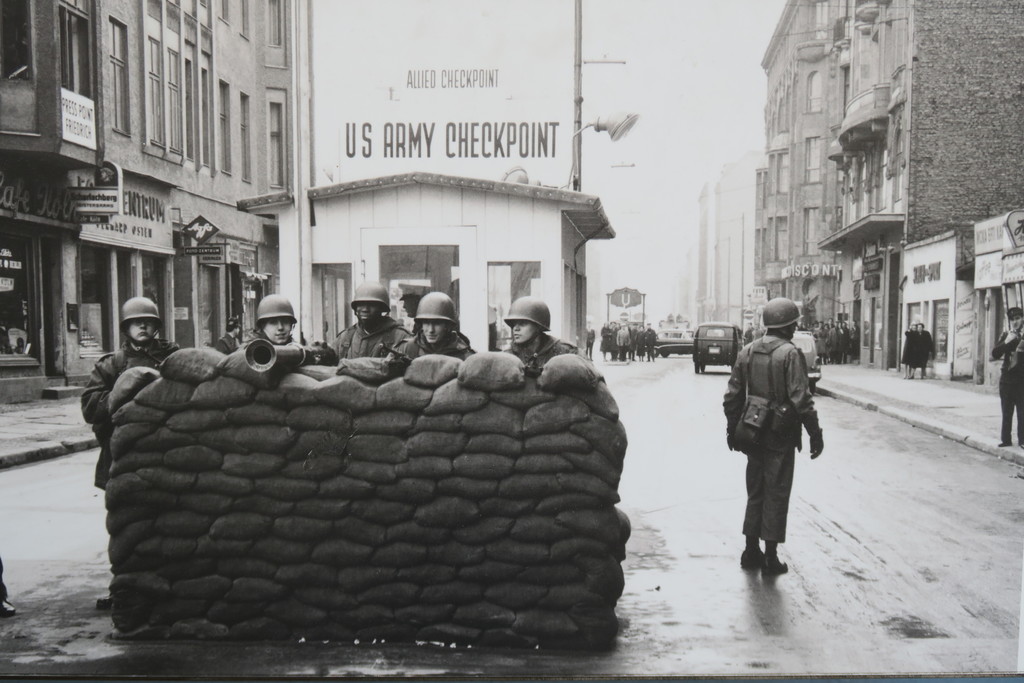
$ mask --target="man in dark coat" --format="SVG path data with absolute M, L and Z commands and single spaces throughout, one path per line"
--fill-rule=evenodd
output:
M 788 566 L 777 557 L 777 544 L 785 541 L 789 501 L 794 472 L 795 450 L 801 448 L 801 424 L 810 436 L 810 458 L 816 459 L 824 449 L 823 435 L 808 384 L 805 356 L 791 341 L 799 318 L 799 310 L 791 300 L 777 297 L 766 304 L 763 315 L 768 334 L 741 349 L 734 365 L 723 404 L 727 422 L 727 443 L 731 451 L 738 449 L 733 437 L 743 414 L 748 395 L 764 397 L 775 407 L 768 430 L 756 447 L 744 449 L 748 459 L 746 471 L 747 506 L 743 524 L 746 546 L 741 556 L 741 566 L 745 569 L 761 569 L 764 574 L 774 575 L 788 572 Z M 761 551 L 758 539 L 765 539 L 765 552 Z
M 339 360 L 366 357 L 385 357 L 387 353 L 385 346 L 394 348 L 411 336 L 403 326 L 388 315 L 390 308 L 390 299 L 386 288 L 378 282 L 366 282 L 357 287 L 351 306 L 357 318 L 357 322 L 340 333 L 336 338 L 334 348 Z
M 237 317 L 232 316 L 228 319 L 226 327 L 226 333 L 215 343 L 214 348 L 227 356 L 238 349 L 240 344 L 239 340 L 241 335 L 241 326 Z
M 1021 329 L 1024 324 L 1024 311 L 1019 307 L 1011 307 L 1008 311 L 1010 328 L 1002 333 L 992 351 L 992 359 L 1003 359 L 999 387 L 1002 416 L 1000 447 L 1012 446 L 1012 424 L 1015 411 L 1017 419 L 1017 437 L 1019 446 L 1024 447 L 1024 364 L 1020 354 L 1024 352 L 1024 348 L 1019 348 L 1022 335 Z

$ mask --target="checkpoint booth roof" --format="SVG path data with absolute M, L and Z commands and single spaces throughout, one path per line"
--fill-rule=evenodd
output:
M 312 328 L 329 339 L 353 322 L 349 305 L 353 289 L 364 281 L 379 281 L 389 289 L 392 316 L 411 329 L 416 301 L 429 290 L 449 293 L 457 304 L 461 328 L 477 350 L 499 350 L 507 346 L 509 333 L 501 321 L 514 299 L 531 294 L 548 302 L 552 317 L 551 333 L 575 343 L 586 330 L 586 244 L 593 239 L 613 239 L 615 234 L 598 196 L 553 187 L 434 173 L 412 172 L 343 182 L 309 189 L 312 259 L 301 268 L 312 278 Z M 256 212 L 266 211 L 259 198 L 238 202 L 241 209 Z

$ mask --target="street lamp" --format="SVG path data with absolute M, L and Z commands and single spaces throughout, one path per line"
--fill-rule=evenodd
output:
M 582 0 L 575 0 L 574 45 L 574 125 L 572 171 L 570 179 L 570 188 L 575 191 L 581 191 L 582 139 L 582 131 L 591 128 L 599 132 L 607 132 L 613 141 L 617 141 L 627 134 L 637 123 L 640 115 L 632 113 L 620 113 L 607 117 L 601 117 L 584 126 L 582 122 Z M 605 60 L 601 63 L 624 63 L 617 60 Z

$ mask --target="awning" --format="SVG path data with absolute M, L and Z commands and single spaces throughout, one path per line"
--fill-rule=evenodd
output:
M 901 232 L 905 221 L 905 214 L 900 213 L 896 214 L 870 214 L 831 234 L 818 242 L 819 249 L 834 251 L 857 244 L 874 241 L 883 234 L 889 234 L 897 230 Z

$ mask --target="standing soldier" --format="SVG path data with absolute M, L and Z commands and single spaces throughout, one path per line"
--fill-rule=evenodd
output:
M 351 307 L 355 313 L 357 321 L 338 335 L 334 345 L 339 359 L 353 359 L 363 357 L 385 357 L 387 353 L 385 346 L 394 347 L 411 336 L 399 323 L 388 315 L 390 308 L 390 300 L 387 289 L 379 282 L 364 282 L 356 288 L 355 295 L 351 303 Z
M 775 575 L 788 572 L 788 565 L 780 561 L 777 554 L 777 544 L 785 542 L 788 507 L 794 472 L 795 450 L 801 448 L 801 423 L 810 436 L 810 458 L 816 459 L 824 449 L 823 435 L 808 384 L 805 356 L 791 342 L 800 315 L 797 306 L 788 298 L 775 298 L 766 303 L 763 316 L 767 334 L 741 350 L 734 365 L 723 404 L 727 422 L 727 440 L 730 450 L 735 450 L 734 434 L 743 413 L 747 395 L 758 396 L 769 400 L 773 408 L 767 430 L 756 447 L 747 449 L 746 487 L 747 501 L 743 530 L 747 545 L 741 556 L 741 566 L 745 569 L 761 568 L 764 574 Z M 759 539 L 765 539 L 765 552 L 760 551 Z
M 539 375 L 542 368 L 550 359 L 558 355 L 579 353 L 577 347 L 570 343 L 557 339 L 549 334 L 550 324 L 550 311 L 546 303 L 539 298 L 527 296 L 520 298 L 513 302 L 504 320 L 512 332 L 512 343 L 508 352 L 514 354 L 524 363 L 527 373 L 533 376 Z
M 96 363 L 91 373 L 89 381 L 81 397 L 81 408 L 85 421 L 91 424 L 100 447 L 100 455 L 95 469 L 94 486 L 105 490 L 112 462 L 110 441 L 114 428 L 108 402 L 109 395 L 118 377 L 129 368 L 142 366 L 156 369 L 170 355 L 180 347 L 173 342 L 157 338 L 162 325 L 157 305 L 150 299 L 143 297 L 133 297 L 122 305 L 120 329 L 125 338 L 120 348 L 116 351 L 102 356 Z M 113 600 L 108 596 L 97 600 L 96 605 L 97 609 L 110 609 Z
M 453 300 L 447 295 L 441 292 L 429 292 L 419 302 L 415 318 L 416 334 L 402 341 L 399 350 L 410 360 L 423 355 L 440 354 L 455 357 L 463 360 L 476 352 L 470 346 L 469 339 L 458 331 L 458 323 Z
M 237 317 L 231 315 L 228 319 L 226 327 L 226 334 L 215 343 L 214 348 L 224 354 L 227 355 L 238 349 L 240 344 L 239 341 L 241 334 L 241 326 Z

